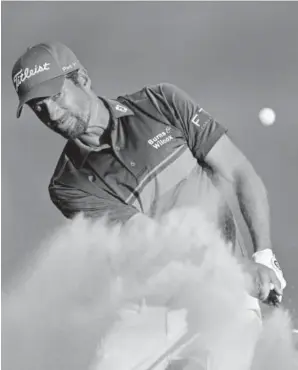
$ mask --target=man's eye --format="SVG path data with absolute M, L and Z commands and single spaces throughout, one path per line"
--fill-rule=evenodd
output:
M 61 96 L 61 92 L 60 92 L 56 94 L 51 97 L 51 98 L 53 101 L 57 101 Z
M 34 107 L 37 112 L 41 112 L 42 110 L 42 108 L 40 104 L 36 104 Z

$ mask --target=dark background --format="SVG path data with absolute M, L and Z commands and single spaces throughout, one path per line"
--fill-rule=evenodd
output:
M 146 85 L 161 82 L 171 82 L 185 90 L 220 122 L 227 126 L 233 139 L 251 161 L 267 186 L 271 207 L 273 244 L 288 282 L 285 294 L 285 305 L 293 311 L 298 308 L 298 212 L 298 172 L 297 168 L 298 152 L 297 144 L 298 134 L 297 110 L 298 100 L 298 4 L 293 2 L 2 2 L 2 206 L 2 284 L 5 291 L 24 266 L 31 262 L 32 254 L 38 250 L 41 241 L 57 227 L 66 221 L 51 203 L 47 191 L 48 183 L 65 141 L 41 125 L 29 109 L 24 109 L 21 119 L 17 120 L 15 114 L 18 101 L 11 82 L 11 71 L 13 64 L 28 46 L 47 40 L 58 40 L 69 46 L 76 54 L 91 76 L 94 88 L 98 94 L 113 98 L 123 93 L 129 93 Z M 276 123 L 270 127 L 263 127 L 258 120 L 258 111 L 265 106 L 273 107 L 277 115 Z

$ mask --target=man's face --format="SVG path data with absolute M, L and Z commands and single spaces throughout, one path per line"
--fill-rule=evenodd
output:
M 75 139 L 79 137 L 87 130 L 90 119 L 92 103 L 92 99 L 87 89 L 79 84 L 76 84 L 70 79 L 66 77 L 60 93 L 50 97 L 29 100 L 28 104 L 37 116 L 47 127 L 60 134 L 67 139 Z

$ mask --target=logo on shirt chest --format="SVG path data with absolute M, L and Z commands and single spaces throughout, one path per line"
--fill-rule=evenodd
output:
M 167 126 L 166 130 L 159 133 L 155 136 L 151 138 L 148 140 L 148 144 L 149 144 L 156 149 L 158 149 L 172 140 L 173 140 L 173 136 L 171 134 L 170 136 L 171 128 Z

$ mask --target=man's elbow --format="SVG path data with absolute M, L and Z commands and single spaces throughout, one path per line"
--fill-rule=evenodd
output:
M 257 189 L 265 193 L 266 193 L 266 189 L 263 181 L 253 166 L 249 161 L 249 160 L 246 159 L 240 163 L 234 171 L 233 176 L 233 180 L 234 186 L 238 193 L 244 187 L 249 187 L 252 189 L 250 190 Z

